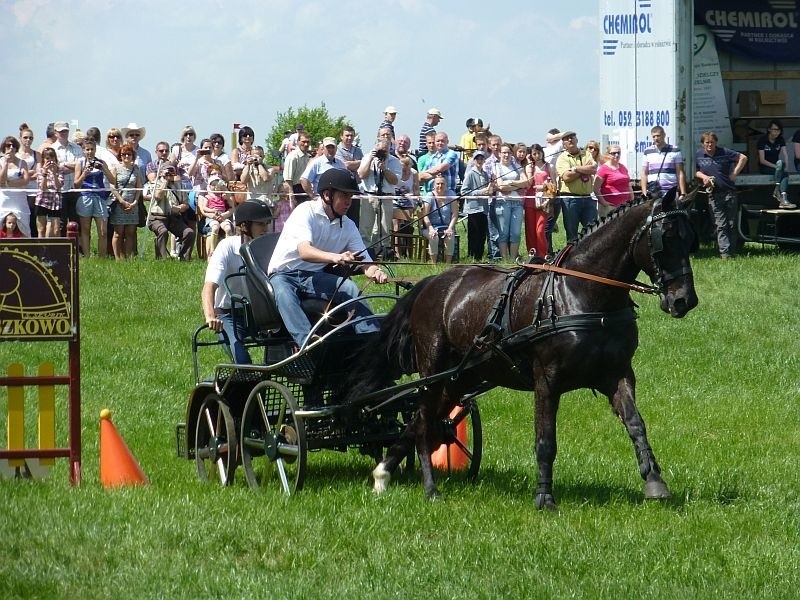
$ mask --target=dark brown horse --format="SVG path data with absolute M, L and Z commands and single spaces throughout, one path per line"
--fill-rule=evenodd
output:
M 552 487 L 553 465 L 556 455 L 556 417 L 561 394 L 584 387 L 604 393 L 632 439 L 647 498 L 664 498 L 670 496 L 635 404 L 635 376 L 630 362 L 639 343 L 636 316 L 630 294 L 640 270 L 647 273 L 655 285 L 650 290 L 660 295 L 662 310 L 679 319 L 698 304 L 688 255 L 695 237 L 685 212 L 676 205 L 674 192 L 662 200 L 636 201 L 624 206 L 580 236 L 559 257 L 557 267 L 633 285 L 616 285 L 528 267 L 515 272 L 490 266 L 458 266 L 418 283 L 385 318 L 379 338 L 366 350 L 349 393 L 350 400 L 392 384 L 402 374 L 435 375 L 461 364 L 467 355 L 465 366 L 456 376 L 438 380 L 424 388 L 416 416 L 403 436 L 373 472 L 376 493 L 384 492 L 393 472 L 415 443 L 420 460 L 424 488 L 429 497 L 438 495 L 431 464 L 431 451 L 441 443 L 441 423 L 462 396 L 484 383 L 535 392 L 536 455 L 539 469 L 535 503 L 538 508 L 555 507 Z
M 552 484 L 556 445 L 556 415 L 562 393 L 585 387 L 605 393 L 631 437 L 648 498 L 670 497 L 635 403 L 636 380 L 630 364 L 639 342 L 631 291 L 641 270 L 647 273 L 655 285 L 651 289 L 661 297 L 661 309 L 679 319 L 698 304 L 688 255 L 695 238 L 685 213 L 676 204 L 674 192 L 662 200 L 637 201 L 624 206 L 583 234 L 560 255 L 557 267 L 612 280 L 619 285 L 527 267 L 514 271 L 488 266 L 461 266 L 422 281 L 403 297 L 385 319 L 378 339 L 365 350 L 361 363 L 353 370 L 355 377 L 348 397 L 352 400 L 392 384 L 402 374 L 434 375 L 463 364 L 457 375 L 434 381 L 423 389 L 418 411 L 404 435 L 373 471 L 376 492 L 385 491 L 393 471 L 416 443 L 425 491 L 431 498 L 438 495 L 431 465 L 431 451 L 441 443 L 441 423 L 462 396 L 484 383 L 535 392 L 536 448 L 539 476 L 535 501 L 537 508 L 555 507 Z

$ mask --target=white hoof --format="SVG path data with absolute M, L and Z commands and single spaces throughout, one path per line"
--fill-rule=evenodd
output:
M 374 480 L 374 492 L 377 494 L 381 494 L 387 490 L 391 479 L 391 475 L 384 467 L 382 462 L 375 467 L 372 473 Z

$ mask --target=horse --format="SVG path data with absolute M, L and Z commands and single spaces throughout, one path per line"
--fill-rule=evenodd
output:
M 590 226 L 564 248 L 552 263 L 526 265 L 515 270 L 489 265 L 460 265 L 420 281 L 402 298 L 383 320 L 380 335 L 368 344 L 353 369 L 345 403 L 390 385 L 403 374 L 417 374 L 423 379 L 461 365 L 454 376 L 437 379 L 420 387 L 420 401 L 408 427 L 373 470 L 375 493 L 384 493 L 395 469 L 416 445 L 425 493 L 432 499 L 440 495 L 434 478 L 430 455 L 442 442 L 442 421 L 465 394 L 485 384 L 535 392 L 535 453 L 538 465 L 538 481 L 534 499 L 536 508 L 557 508 L 553 492 L 553 466 L 556 456 L 556 418 L 561 394 L 584 387 L 604 393 L 633 442 L 646 498 L 669 498 L 670 494 L 646 434 L 645 423 L 635 405 L 635 377 L 631 362 L 638 345 L 635 305 L 629 293 L 634 289 L 659 295 L 661 309 L 675 318 L 683 318 L 698 303 L 689 256 L 697 240 L 686 213 L 678 204 L 674 189 L 663 198 L 637 198 Z M 651 278 L 652 287 L 635 282 L 641 270 Z

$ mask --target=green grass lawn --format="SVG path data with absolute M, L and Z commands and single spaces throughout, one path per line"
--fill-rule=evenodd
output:
M 640 296 L 640 348 L 635 359 L 639 405 L 673 500 L 645 503 L 631 442 L 603 398 L 582 390 L 564 396 L 561 404 L 555 477 L 558 513 L 534 510 L 533 402 L 532 395 L 495 389 L 480 401 L 484 425 L 484 457 L 477 483 L 440 479 L 443 501 L 426 501 L 416 472 L 398 477 L 384 496 L 374 497 L 369 476 L 373 463 L 357 453 L 312 452 L 303 492 L 286 500 L 277 486 L 253 493 L 238 470 L 235 486 L 224 489 L 199 482 L 192 463 L 176 458 L 174 432 L 193 384 L 190 338 L 201 319 L 199 300 L 204 264 L 140 259 L 118 264 L 94 259 L 81 261 L 83 484 L 76 489 L 69 486 L 66 461 L 60 460 L 45 481 L 0 480 L 0 598 L 172 598 L 225 597 L 286 598 L 617 598 L 794 597 L 800 580 L 800 478 L 797 465 L 800 448 L 798 291 L 800 283 L 799 257 L 753 246 L 734 261 L 721 262 L 705 247 L 693 262 L 700 305 L 679 321 L 659 311 L 656 298 Z M 151 486 L 107 491 L 99 485 L 99 410 L 110 407 L 114 422 L 151 480 Z M 0 343 L 0 369 L 19 359 L 31 368 L 40 360 L 55 359 L 57 373 L 66 371 L 65 345 Z M 59 442 L 66 444 L 66 401 L 59 392 Z M 397 266 L 398 275 L 418 276 L 434 270 L 429 266 Z M 0 389 L 0 414 L 6 414 L 6 392 Z

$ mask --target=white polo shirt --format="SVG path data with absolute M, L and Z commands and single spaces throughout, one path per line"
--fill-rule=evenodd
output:
M 269 264 L 268 274 L 298 270 L 315 271 L 322 271 L 328 265 L 321 263 L 313 263 L 302 260 L 299 256 L 298 245 L 303 242 L 308 242 L 315 248 L 325 251 L 339 253 L 346 251 L 357 253 L 364 251 L 361 255 L 366 262 L 373 260 L 365 249 L 364 243 L 354 222 L 346 216 L 335 219 L 331 221 L 325 213 L 322 200 L 317 199 L 302 203 L 295 208 L 288 217 Z

